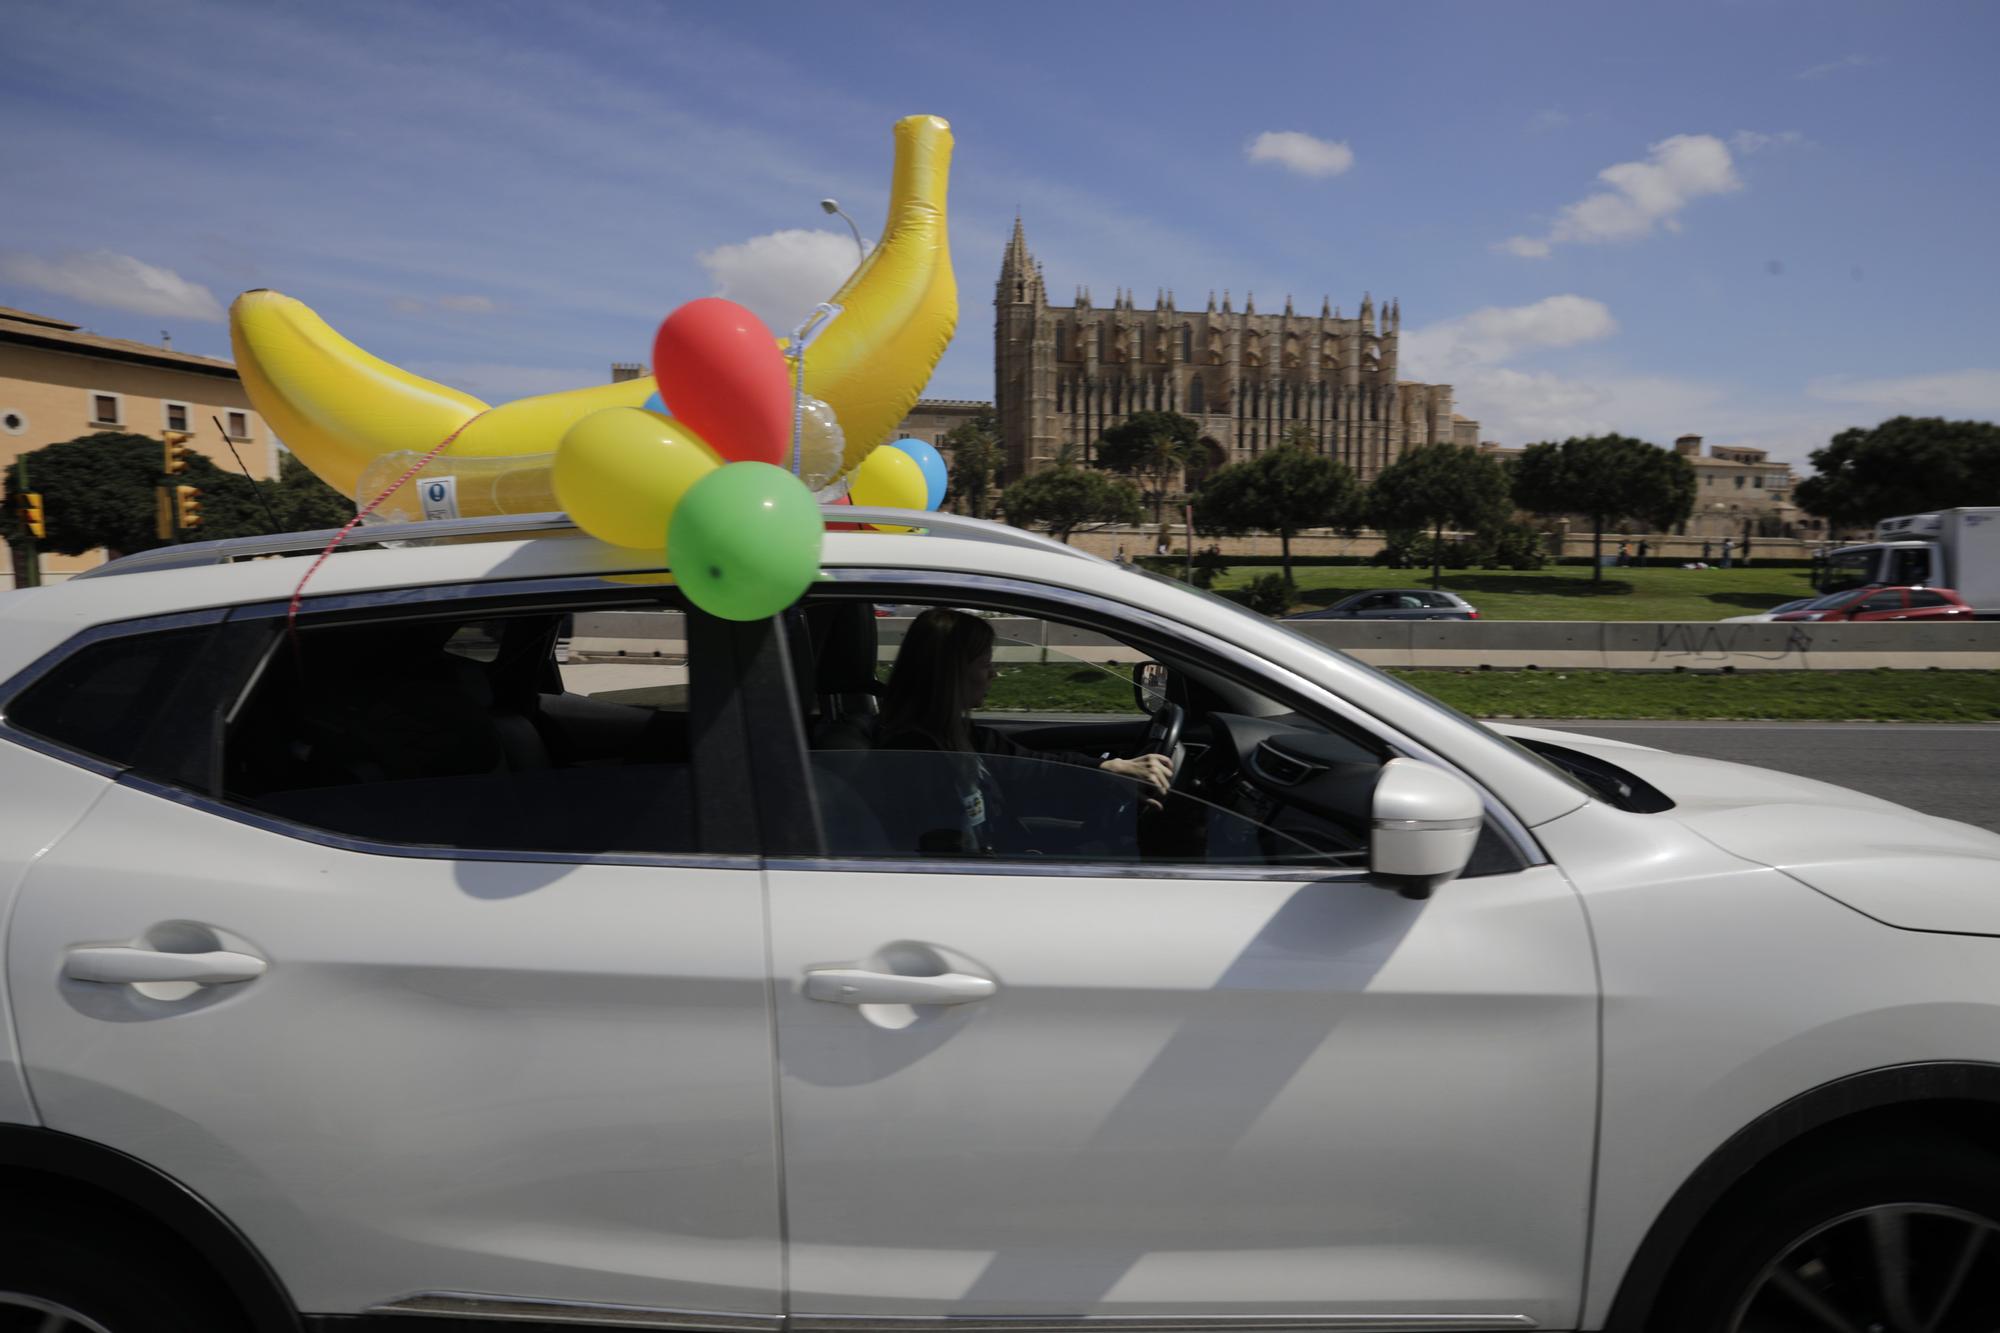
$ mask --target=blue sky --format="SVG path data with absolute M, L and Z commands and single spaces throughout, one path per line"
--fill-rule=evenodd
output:
M 11 0 L 1 16 L 0 302 L 67 317 L 101 332 L 227 356 L 223 309 L 238 290 L 266 285 L 302 298 L 370 351 L 494 400 L 603 380 L 612 360 L 645 360 L 656 321 L 681 301 L 721 290 L 782 324 L 828 293 L 852 263 L 852 240 L 815 202 L 835 195 L 871 234 L 883 217 L 894 119 L 928 111 L 953 122 L 952 240 L 962 297 L 961 330 L 928 391 L 935 397 L 991 397 L 991 285 L 1017 208 L 1055 296 L 1172 287 L 1184 307 L 1224 288 L 1265 308 L 1400 297 L 1406 374 L 1458 384 L 1460 408 L 1510 445 L 1598 429 L 1764 445 L 1796 461 L 1838 429 L 1902 412 L 2000 418 L 2000 273 L 1992 240 L 2000 210 L 2000 95 L 1988 69 L 2000 41 L 2000 6 L 1820 3 L 1267 5 L 570 4 L 184 4 Z

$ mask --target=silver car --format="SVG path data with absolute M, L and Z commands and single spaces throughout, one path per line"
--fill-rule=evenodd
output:
M 1454 620 L 1474 620 L 1480 618 L 1477 609 L 1456 594 L 1435 590 L 1405 589 L 1384 589 L 1356 593 L 1326 608 L 1290 615 L 1286 619 Z

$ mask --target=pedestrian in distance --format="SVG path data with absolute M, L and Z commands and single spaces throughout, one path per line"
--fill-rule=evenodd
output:
M 1704 540 L 1702 544 L 1701 553 L 1701 560 L 1704 566 L 1712 559 L 1712 543 L 1708 540 Z
M 1720 555 L 1721 559 L 1721 567 L 1726 569 L 1732 567 L 1733 538 L 1725 537 L 1722 542 Z
M 1638 544 L 1637 555 L 1637 559 L 1640 566 L 1644 566 L 1648 558 L 1649 552 L 1649 543 L 1643 540 Z

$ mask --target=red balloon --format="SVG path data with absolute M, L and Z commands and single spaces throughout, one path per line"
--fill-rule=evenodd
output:
M 756 315 L 738 304 L 719 298 L 702 298 L 679 307 L 662 322 L 653 344 L 653 368 L 660 395 L 671 414 L 727 461 L 756 461 L 789 468 L 792 425 L 792 396 L 787 365 L 773 335 Z

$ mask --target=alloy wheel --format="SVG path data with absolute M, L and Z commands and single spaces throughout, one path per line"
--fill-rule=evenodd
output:
M 1892 1203 L 1857 1210 L 1824 1222 L 1791 1243 L 1763 1269 L 1740 1300 L 1727 1327 L 1731 1333 L 1989 1333 L 2000 1326 L 2000 1222 L 1965 1210 L 1932 1204 Z
M 20 1293 L 0 1291 L 0 1333 L 112 1333 L 105 1326 L 93 1319 L 59 1302 Z

